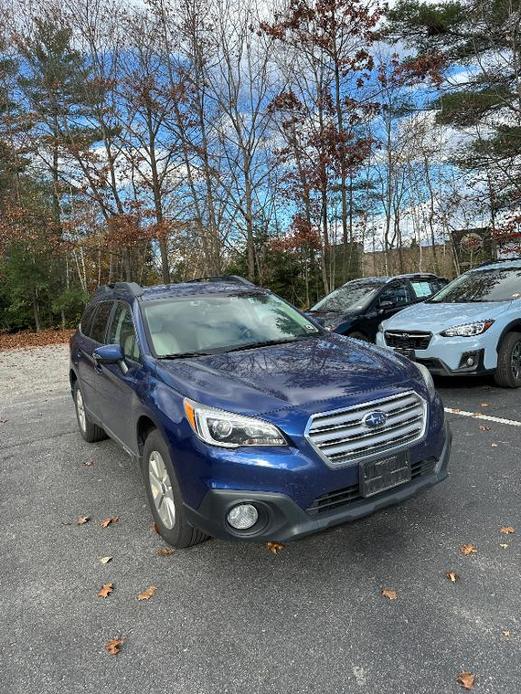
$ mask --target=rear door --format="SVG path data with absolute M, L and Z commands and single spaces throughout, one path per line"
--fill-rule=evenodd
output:
M 95 349 L 104 343 L 107 326 L 113 307 L 114 301 L 105 301 L 92 305 L 92 312 L 86 311 L 80 325 L 80 331 L 77 342 L 77 352 L 75 356 L 78 366 L 78 374 L 84 400 L 87 410 L 93 414 L 99 419 L 101 418 L 101 404 L 98 393 L 97 381 L 99 374 L 99 370 L 92 356 Z
M 117 301 L 106 338 L 107 344 L 118 344 L 122 347 L 125 357 L 121 363 L 101 365 L 98 385 L 101 398 L 102 415 L 103 421 L 110 433 L 127 448 L 134 452 L 135 444 L 135 423 L 129 412 L 136 409 L 144 383 L 145 373 L 141 360 L 141 352 L 138 342 L 130 305 L 125 301 Z

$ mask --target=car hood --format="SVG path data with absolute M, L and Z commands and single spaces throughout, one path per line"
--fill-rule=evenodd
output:
M 418 379 L 417 370 L 407 360 L 388 351 L 335 334 L 307 339 L 291 344 L 263 347 L 202 357 L 159 362 L 158 375 L 181 394 L 204 404 L 245 414 L 267 412 L 283 408 L 307 405 L 320 402 L 320 409 L 327 409 L 340 400 L 344 401 L 354 394 L 370 390 L 375 398 L 387 388 L 393 388 L 407 382 L 411 388 L 411 379 Z
M 481 320 L 492 319 L 508 309 L 511 302 L 481 302 L 477 303 L 422 303 L 406 308 L 382 323 L 384 330 L 413 330 L 427 331 L 435 333 L 440 332 L 450 327 Z

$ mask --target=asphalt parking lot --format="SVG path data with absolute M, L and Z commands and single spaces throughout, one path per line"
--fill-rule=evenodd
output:
M 87 445 L 78 433 L 66 376 L 66 349 L 61 347 L 33 351 L 0 353 L 0 497 L 2 525 L 0 576 L 0 692 L 8 694 L 149 693 L 373 692 L 398 694 L 441 694 L 462 691 L 455 678 L 464 670 L 476 674 L 475 692 L 497 694 L 521 692 L 521 514 L 520 493 L 521 393 L 496 389 L 490 381 L 438 382 L 455 436 L 450 478 L 424 495 L 360 521 L 291 544 L 274 556 L 264 546 L 213 541 L 163 557 L 155 552 L 165 545 L 154 531 L 138 469 L 112 441 Z M 125 640 L 117 658 L 104 651 L 105 642 L 114 638 Z M 136 595 L 152 584 L 158 588 L 151 600 L 137 601 Z M 97 597 L 98 590 L 109 581 L 115 588 L 107 599 Z M 478 552 L 464 557 L 458 548 L 464 544 L 474 544 Z M 383 587 L 397 592 L 395 601 L 381 596 Z M 114 516 L 120 520 L 103 529 L 101 519 Z M 461 579 L 452 584 L 444 574 L 455 571 Z M 482 413 L 491 420 L 465 416 L 461 412 Z M 80 514 L 91 517 L 83 526 L 74 522 Z M 511 526 L 517 532 L 503 535 L 499 528 Z M 98 559 L 108 555 L 113 559 L 103 566 Z

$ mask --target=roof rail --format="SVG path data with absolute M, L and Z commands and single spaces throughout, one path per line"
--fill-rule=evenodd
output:
M 96 294 L 111 292 L 119 292 L 132 295 L 137 297 L 143 294 L 143 287 L 135 282 L 117 282 L 97 287 Z
M 521 256 L 514 256 L 516 257 L 506 258 L 500 258 L 493 260 L 486 261 L 472 269 L 474 269 L 487 266 L 488 265 L 505 262 L 516 261 L 517 261 L 521 260 Z
M 229 282 L 246 285 L 247 286 L 256 286 L 255 284 L 243 277 L 236 275 L 223 275 L 219 276 L 212 276 L 196 278 L 186 281 L 189 282 Z

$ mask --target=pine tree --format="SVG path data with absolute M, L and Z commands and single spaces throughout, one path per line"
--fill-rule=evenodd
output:
M 402 40 L 416 52 L 403 65 L 403 72 L 418 78 L 430 77 L 441 89 L 439 97 L 431 104 L 437 110 L 437 123 L 453 126 L 473 135 L 472 141 L 462 152 L 457 162 L 463 167 L 481 174 L 494 184 L 487 202 L 492 210 L 492 224 L 494 224 L 494 211 L 513 208 L 521 199 L 521 50 L 520 21 L 521 3 L 517 0 L 452 0 L 446 3 L 433 4 L 414 0 L 401 0 L 388 14 L 389 25 L 388 36 Z

